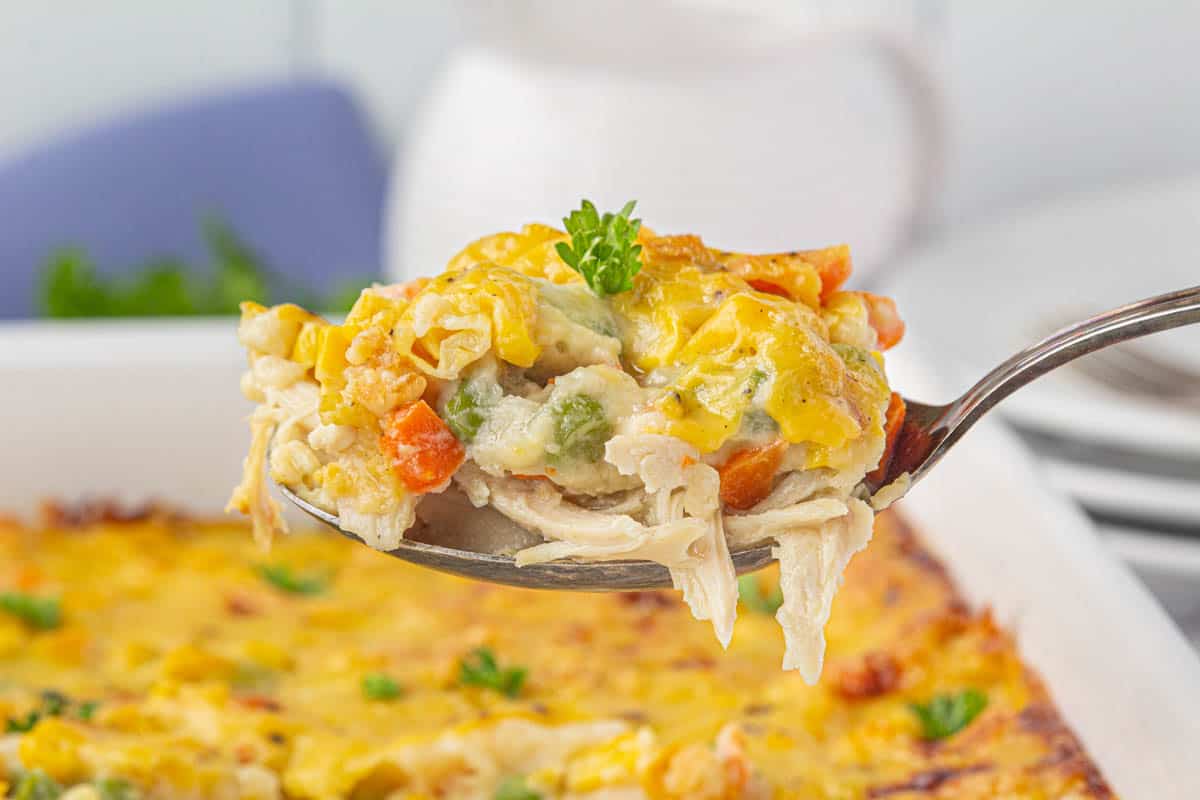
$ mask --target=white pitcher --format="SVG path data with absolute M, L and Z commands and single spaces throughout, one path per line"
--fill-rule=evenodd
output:
M 439 75 L 396 161 L 386 225 L 387 273 L 397 279 L 439 271 L 454 252 L 477 237 L 535 220 L 557 224 L 584 196 L 613 211 L 631 198 L 638 201 L 637 214 L 658 232 L 699 232 L 712 246 L 757 251 L 814 247 L 837 242 L 850 243 L 860 277 L 874 269 L 908 237 L 928 204 L 940 154 L 939 98 L 909 17 L 816 15 L 806 3 L 752 12 L 699 2 L 519 2 L 466 4 L 472 32 Z

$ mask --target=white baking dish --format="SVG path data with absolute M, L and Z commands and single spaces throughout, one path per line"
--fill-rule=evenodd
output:
M 992 606 L 1000 620 L 1017 634 L 1024 656 L 1045 678 L 1059 706 L 1115 788 L 1123 797 L 1159 800 L 1200 798 L 1200 662 L 1161 608 L 1124 566 L 1102 548 L 1093 530 L 1072 506 L 1046 491 L 1034 461 L 1005 429 L 986 422 L 973 431 L 901 505 L 931 546 L 940 553 L 972 602 Z M 157 497 L 199 512 L 218 511 L 237 476 L 247 437 L 244 418 L 250 408 L 237 389 L 243 361 L 229 319 L 181 323 L 21 323 L 0 325 L 0 451 L 4 467 L 0 488 L 0 509 L 31 513 L 40 497 L 115 494 L 129 500 Z M 893 382 L 911 396 L 932 401 L 947 397 L 921 367 L 916 343 L 909 341 L 889 361 Z

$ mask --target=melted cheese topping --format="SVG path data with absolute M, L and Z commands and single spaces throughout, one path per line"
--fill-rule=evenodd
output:
M 53 531 L 0 525 L 0 589 L 62 599 L 62 623 L 39 631 L 0 611 L 0 719 L 23 719 L 47 689 L 67 694 L 72 705 L 62 716 L 42 718 L 29 732 L 0 735 L 0 797 L 28 770 L 39 769 L 65 787 L 105 778 L 126 780 L 149 799 L 491 798 L 501 780 L 520 776 L 542 798 L 806 798 L 1103 798 L 1111 796 L 1037 680 L 1021 663 L 1012 641 L 984 615 L 969 614 L 938 564 L 893 517 L 883 515 L 872 547 L 852 561 L 827 629 L 830 663 L 816 688 L 777 668 L 785 644 L 770 615 L 745 608 L 727 653 L 672 593 L 561 595 L 476 584 L 413 567 L 331 535 L 290 535 L 266 557 L 238 525 L 146 521 Z M 969 727 L 936 745 L 924 741 L 908 704 L 969 687 L 987 694 L 988 707 Z M 516 697 L 459 682 L 459 662 L 478 646 L 489 647 L 502 667 L 524 666 L 528 676 Z M 315 594 L 289 594 L 259 577 L 264 561 L 325 582 Z M 384 673 L 400 686 L 394 699 L 371 699 L 362 688 L 364 676 Z M 98 703 L 88 721 L 73 710 L 85 700 Z

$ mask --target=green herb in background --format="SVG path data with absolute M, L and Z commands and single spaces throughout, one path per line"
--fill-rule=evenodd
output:
M 777 586 L 770 592 L 766 592 L 757 575 L 750 574 L 739 577 L 738 582 L 739 600 L 751 610 L 771 616 L 776 613 L 783 603 L 783 597 L 781 588 Z
M 262 578 L 276 587 L 286 592 L 301 595 L 314 595 L 323 592 L 328 586 L 328 578 L 324 576 L 310 575 L 297 575 L 287 565 L 274 565 L 264 564 L 258 566 L 257 571 Z
M 139 796 L 137 790 L 128 782 L 122 779 L 112 778 L 105 778 L 97 781 L 93 784 L 101 800 L 136 800 Z
M 572 239 L 572 244 L 558 243 L 555 248 L 563 261 L 582 276 L 597 296 L 603 297 L 632 289 L 632 280 L 642 267 L 640 255 L 643 247 L 635 242 L 642 220 L 629 218 L 637 201 L 629 201 L 619 212 L 600 215 L 591 201 L 583 200 L 581 207 L 562 220 Z
M 71 700 L 64 694 L 56 690 L 44 690 L 41 694 L 43 712 L 48 716 L 61 716 L 66 709 L 71 704 Z
M 69 715 L 73 705 L 75 715 L 79 720 L 89 721 L 99 704 L 94 701 L 83 702 L 76 705 L 74 700 L 65 694 L 54 689 L 48 689 L 41 692 L 39 706 L 22 717 L 11 717 L 6 720 L 5 731 L 11 733 L 23 733 L 32 730 L 43 718 Z
M 388 701 L 399 698 L 403 693 L 402 687 L 393 679 L 385 673 L 372 673 L 363 677 L 361 685 L 362 691 L 365 697 L 371 700 Z
M 0 610 L 17 617 L 34 629 L 47 630 L 56 628 L 61 624 L 62 614 L 60 600 L 56 597 L 41 597 L 18 592 L 0 592 Z
M 56 800 L 62 795 L 62 788 L 43 771 L 39 769 L 34 770 L 24 773 L 16 784 L 11 796 L 15 800 Z
M 212 256 L 215 279 L 209 304 L 215 313 L 236 313 L 241 301 L 250 300 L 266 303 L 268 299 L 267 269 L 250 247 L 242 241 L 226 226 L 211 219 L 206 219 L 203 224 L 204 237 Z
M 23 733 L 31 731 L 41 719 L 41 713 L 37 711 L 30 711 L 23 717 L 11 717 L 6 720 L 5 729 L 5 733 Z
M 528 672 L 524 667 L 513 667 L 501 669 L 492 651 L 484 646 L 476 649 L 467 657 L 460 661 L 459 682 L 465 686 L 475 686 L 492 689 L 514 699 L 519 694 Z
M 207 269 L 198 269 L 177 259 L 165 258 L 153 261 L 129 274 L 113 278 L 101 276 L 85 251 L 73 248 L 62 249 L 51 256 L 43 271 L 40 292 L 40 306 L 45 317 L 60 318 L 226 315 L 238 313 L 238 305 L 245 300 L 267 303 L 284 298 L 317 310 L 338 312 L 348 310 L 368 280 L 346 283 L 324 298 L 290 284 L 268 269 L 256 252 L 227 226 L 213 219 L 206 219 L 201 229 L 212 261 Z M 208 279 L 198 277 L 207 271 Z
M 307 306 L 311 310 L 341 313 L 348 312 L 358 299 L 363 289 L 372 285 L 373 280 L 365 279 L 343 281 L 326 296 Z
M 541 794 L 529 788 L 524 778 L 517 775 L 503 779 L 493 795 L 493 800 L 542 800 Z
M 928 740 L 937 740 L 949 737 L 964 728 L 987 707 L 988 700 L 984 693 L 975 689 L 967 689 L 956 694 L 944 694 L 935 696 L 927 703 L 911 703 L 910 708 L 921 724 L 923 737 Z

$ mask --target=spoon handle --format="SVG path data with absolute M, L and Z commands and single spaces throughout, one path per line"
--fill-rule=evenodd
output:
M 1016 354 L 992 370 L 952 404 L 948 422 L 955 427 L 966 427 L 1016 390 L 1048 372 L 1081 356 L 1121 342 L 1158 332 L 1200 322 L 1200 285 L 1146 299 L 1111 310 L 1062 329 Z

